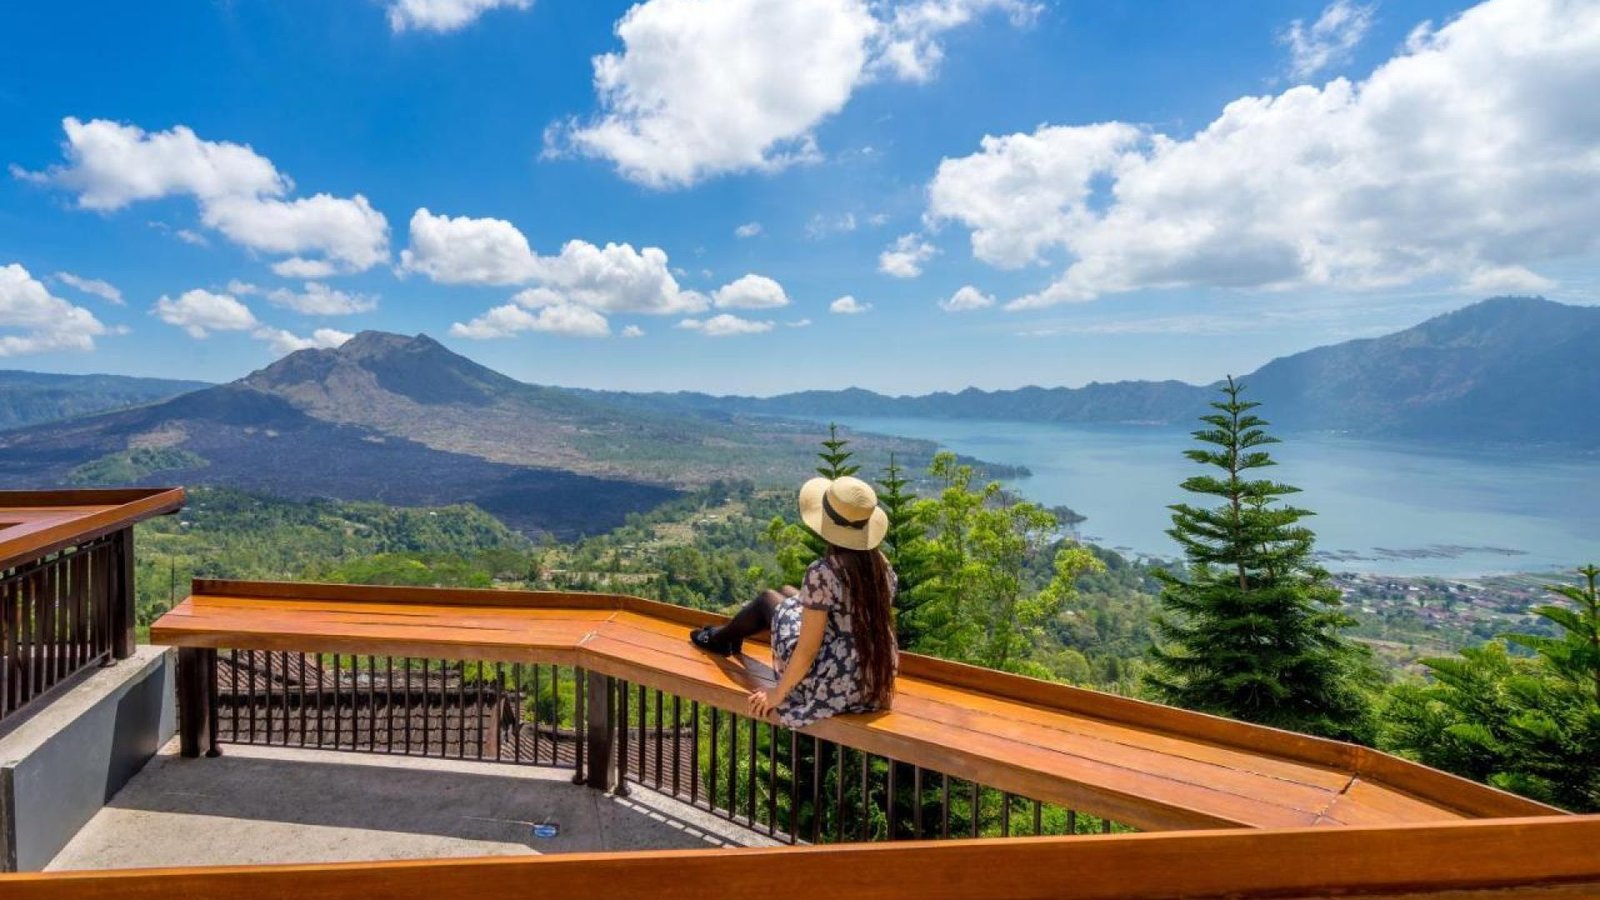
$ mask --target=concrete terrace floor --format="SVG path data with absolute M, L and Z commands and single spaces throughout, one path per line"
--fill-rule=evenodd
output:
M 49 870 L 345 861 L 626 850 L 772 845 L 769 839 L 661 795 L 630 785 L 631 795 L 620 799 L 571 783 L 571 770 L 286 748 L 225 745 L 222 758 L 189 760 L 178 757 L 174 740 L 109 802 L 48 865 Z M 559 825 L 560 835 L 546 840 L 532 837 L 533 824 L 546 821 Z

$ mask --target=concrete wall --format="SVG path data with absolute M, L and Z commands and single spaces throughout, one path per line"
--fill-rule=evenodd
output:
M 92 673 L 0 736 L 0 871 L 35 871 L 43 868 L 93 815 L 156 753 L 175 731 L 174 655 L 163 648 L 140 646 L 131 658 Z

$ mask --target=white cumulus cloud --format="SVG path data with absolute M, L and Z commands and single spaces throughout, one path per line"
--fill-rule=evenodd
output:
M 1025 0 L 912 0 L 893 4 L 886 12 L 878 38 L 874 66 L 883 69 L 904 80 L 923 83 L 932 79 L 944 57 L 942 38 L 945 33 L 991 11 L 1003 12 L 1018 26 L 1031 24 L 1043 10 L 1042 4 Z
M 96 296 L 116 305 L 124 305 L 124 299 L 121 290 L 105 280 L 81 277 L 69 272 L 62 271 L 55 273 L 55 279 L 81 292 Z
M 260 252 L 291 255 L 303 265 L 299 277 L 312 277 L 303 268 L 320 262 L 323 272 L 365 270 L 389 258 L 387 220 L 360 194 L 345 199 L 324 193 L 290 199 L 293 182 L 247 145 L 203 140 L 182 124 L 164 132 L 147 132 L 136 126 L 100 119 L 84 122 L 70 116 L 64 120 L 66 162 L 41 172 L 12 171 L 26 180 L 56 185 L 76 193 L 79 207 L 109 213 L 135 202 L 171 196 L 190 196 L 197 201 L 202 222 L 241 246 Z
M 781 285 L 773 279 L 752 273 L 743 276 L 717 289 L 712 295 L 716 308 L 769 309 L 788 305 L 790 301 Z
M 990 307 L 995 304 L 995 300 L 992 296 L 985 294 L 972 285 L 967 285 L 960 288 L 949 298 L 939 303 L 940 308 L 948 312 L 961 312 L 978 310 Z
M 772 330 L 775 324 L 771 321 L 757 321 L 746 319 L 730 314 L 721 314 L 705 319 L 683 319 L 676 327 L 700 332 L 711 337 L 722 337 L 767 332 Z
M 642 328 L 636 325 L 628 325 L 623 328 L 621 332 L 622 337 L 627 338 L 635 338 L 644 336 L 645 332 Z
M 625 178 L 656 188 L 682 187 L 719 174 L 743 171 L 772 171 L 821 157 L 812 131 L 824 120 L 840 111 L 858 87 L 879 76 L 928 81 L 942 56 L 941 36 L 988 10 L 1005 10 L 1017 23 L 1031 19 L 1038 5 L 1020 0 L 903 0 L 897 3 L 848 0 L 649 0 L 631 7 L 614 28 L 623 48 L 592 59 L 599 111 L 592 118 L 555 123 L 546 132 L 547 153 L 572 152 L 611 161 Z
M 1546 284 L 1530 266 L 1600 251 L 1600 118 L 1592 96 L 1600 78 L 1600 5 L 1574 0 L 1488 0 L 1439 28 L 1420 27 L 1400 53 L 1361 81 L 1336 79 L 1321 87 L 1299 86 L 1274 96 L 1245 97 L 1228 104 L 1215 121 L 1188 138 L 1171 137 L 1120 123 L 1042 127 L 1033 133 L 986 138 L 977 154 L 943 162 L 929 189 L 929 222 L 954 221 L 970 229 L 974 255 L 1001 267 L 1062 258 L 1067 265 L 1051 285 L 1007 305 L 1027 309 L 1140 289 L 1209 287 L 1242 289 L 1367 288 L 1402 285 L 1429 278 L 1486 285 L 1514 273 L 1523 284 Z
M 286 330 L 261 325 L 252 332 L 252 338 L 268 343 L 276 353 L 285 354 L 307 349 L 332 349 L 341 346 L 354 336 L 349 333 L 327 328 L 316 329 L 309 337 L 303 337 Z
M 1352 52 L 1370 28 L 1375 10 L 1375 5 L 1362 5 L 1343 0 L 1335 0 L 1320 13 L 1316 21 L 1308 26 L 1303 20 L 1295 19 L 1279 38 L 1291 50 L 1290 74 L 1297 78 L 1307 78 L 1325 69 L 1348 61 Z
M 508 304 L 494 308 L 467 323 L 454 323 L 449 332 L 455 336 L 479 340 L 510 337 L 522 331 L 534 331 L 581 337 L 605 337 L 611 333 L 606 317 L 589 308 L 566 302 L 556 302 L 537 306 L 532 309 L 517 303 Z
M 456 31 L 469 25 L 486 12 L 498 8 L 525 10 L 531 8 L 534 0 L 391 0 L 387 5 L 388 21 L 392 30 L 397 33 L 409 30 L 422 30 L 444 33 Z
M 872 304 L 859 301 L 852 295 L 846 295 L 833 300 L 829 307 L 829 311 L 834 314 L 851 315 L 864 313 L 872 309 Z
M 211 332 L 232 331 L 245 331 L 257 328 L 260 324 L 248 307 L 229 294 L 211 292 L 203 289 L 191 289 L 174 298 L 164 295 L 157 300 L 152 311 L 164 322 L 182 328 L 193 338 L 206 339 Z
M 318 282 L 307 282 L 299 293 L 286 288 L 278 288 L 265 292 L 265 297 L 273 304 L 310 316 L 326 316 L 347 315 L 372 311 L 378 307 L 378 297 L 335 289 Z
M 735 229 L 735 235 L 739 238 L 747 238 L 754 237 L 762 233 L 762 225 L 758 222 L 753 221 L 739 225 Z
M 94 350 L 94 338 L 108 333 L 108 329 L 88 310 L 51 295 L 45 286 L 20 264 L 12 263 L 0 267 L 0 357 L 60 350 Z
M 451 284 L 509 285 L 536 284 L 560 294 L 565 301 L 610 313 L 681 314 L 699 312 L 708 306 L 705 296 L 681 288 L 671 270 L 666 253 L 659 248 L 610 243 L 602 247 L 579 240 L 568 241 L 555 256 L 536 255 L 519 228 L 504 219 L 439 216 L 424 208 L 416 211 L 410 223 L 410 247 L 401 253 L 401 269 L 426 275 L 436 282 Z
M 897 278 L 913 278 L 922 274 L 922 265 L 938 251 L 920 235 L 911 233 L 901 236 L 879 255 L 879 271 Z

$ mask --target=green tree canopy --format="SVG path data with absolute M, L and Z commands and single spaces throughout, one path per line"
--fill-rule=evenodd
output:
M 1160 699 L 1184 707 L 1314 734 L 1370 742 L 1375 732 L 1368 693 L 1380 678 L 1365 648 L 1346 639 L 1341 632 L 1355 623 L 1340 610 L 1341 597 L 1326 571 L 1313 563 L 1314 533 L 1300 522 L 1312 513 L 1281 501 L 1299 489 L 1270 479 L 1248 477 L 1250 473 L 1276 464 L 1264 447 L 1279 441 L 1264 430 L 1267 422 L 1250 412 L 1260 404 L 1240 399 L 1244 387 L 1229 377 L 1213 413 L 1200 417 L 1206 426 L 1192 433 L 1201 446 L 1184 451 L 1189 459 L 1216 471 L 1187 478 L 1181 488 L 1217 505 L 1174 504 L 1170 534 L 1183 550 L 1187 563 L 1186 576 L 1160 571 L 1162 611 L 1155 622 L 1159 643 L 1152 651 L 1154 666 L 1146 681 Z
M 997 482 L 974 488 L 972 466 L 959 465 L 954 455 L 943 451 L 935 456 L 929 473 L 944 485 L 938 495 L 916 503 L 917 513 L 926 527 L 923 579 L 916 589 L 914 628 L 920 637 L 913 649 L 943 657 L 1004 670 L 1049 675 L 1029 657 L 1046 624 L 1056 616 L 1065 600 L 1073 596 L 1078 576 L 1103 566 L 1088 550 L 1070 542 L 1058 544 L 1055 515 L 1033 503 L 1004 501 Z M 1029 590 L 1027 575 L 1028 561 L 1056 546 L 1051 577 L 1041 590 Z
M 1600 594 L 1597 590 L 1600 568 L 1590 565 L 1580 570 L 1581 583 L 1549 586 L 1565 602 L 1537 607 L 1532 611 L 1555 628 L 1555 635 L 1511 634 L 1481 647 L 1462 649 L 1460 657 L 1424 659 L 1432 682 L 1396 685 L 1390 692 L 1384 718 L 1383 746 L 1427 764 L 1577 811 L 1600 812 Z M 1531 656 L 1513 655 L 1513 649 L 1531 652 Z

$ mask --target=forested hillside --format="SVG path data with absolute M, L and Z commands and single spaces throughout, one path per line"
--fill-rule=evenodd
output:
M 202 382 L 109 375 L 68 375 L 18 371 L 0 371 L 0 431 L 159 401 L 210 386 Z

